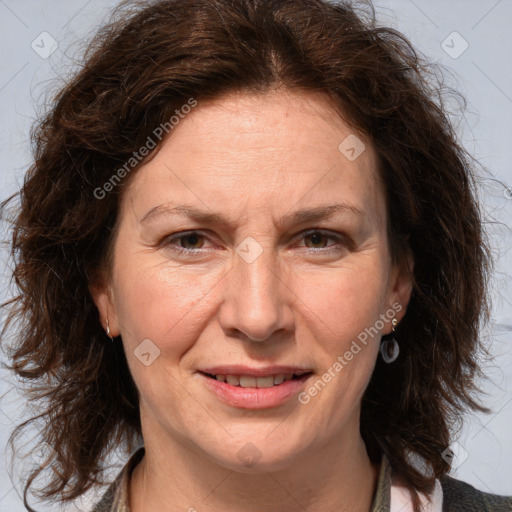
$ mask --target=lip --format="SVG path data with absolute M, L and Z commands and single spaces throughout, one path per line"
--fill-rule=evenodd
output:
M 304 389 L 306 381 L 314 374 L 310 371 L 286 366 L 268 367 L 264 369 L 259 369 L 237 366 L 225 366 L 206 369 L 196 372 L 207 388 L 223 403 L 232 407 L 252 410 L 274 408 L 284 404 Z M 231 385 L 226 382 L 219 381 L 206 375 L 206 374 L 245 375 L 260 377 L 288 373 L 300 374 L 301 376 L 269 388 L 247 388 Z
M 255 377 L 264 377 L 272 375 L 285 374 L 291 374 L 300 375 L 314 371 L 309 368 L 303 368 L 294 366 L 276 365 L 259 368 L 253 368 L 243 365 L 225 365 L 221 366 L 217 366 L 205 368 L 202 368 L 198 371 L 213 375 L 221 374 L 226 375 L 245 375 Z

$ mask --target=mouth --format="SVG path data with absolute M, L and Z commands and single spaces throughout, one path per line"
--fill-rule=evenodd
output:
M 281 373 L 271 374 L 264 376 L 258 376 L 242 374 L 207 373 L 207 372 L 200 371 L 200 373 L 209 378 L 229 385 L 234 387 L 249 388 L 270 388 L 280 386 L 287 382 L 292 380 L 303 381 L 310 377 L 313 372 L 309 371 L 300 371 L 297 373 Z
M 271 368 L 257 369 L 237 365 L 203 369 L 197 372 L 207 389 L 211 392 L 223 403 L 231 407 L 249 410 L 259 410 L 276 408 L 290 402 L 292 398 L 302 391 L 307 384 L 306 381 L 313 375 L 313 371 L 285 366 L 276 366 Z

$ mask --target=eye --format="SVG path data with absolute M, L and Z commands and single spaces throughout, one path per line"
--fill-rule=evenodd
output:
M 300 246 L 309 250 L 314 253 L 323 253 L 344 250 L 350 244 L 342 234 L 314 229 L 302 234 L 299 239 L 304 241 L 306 245 Z M 198 231 L 189 231 L 174 234 L 168 237 L 162 242 L 162 246 L 169 249 L 182 254 L 198 255 L 207 249 L 204 244 L 208 239 L 205 235 Z M 330 241 L 334 241 L 332 245 L 327 245 Z
M 173 250 L 183 253 L 189 253 L 200 252 L 203 248 L 204 240 L 206 240 L 205 236 L 199 232 L 195 231 L 191 231 L 189 232 L 184 232 L 173 235 L 164 240 L 163 244 L 165 247 L 169 247 Z
M 346 246 L 347 242 L 343 236 L 335 233 L 318 230 L 312 230 L 303 234 L 301 238 L 305 241 L 305 248 L 314 250 L 312 252 L 328 252 L 334 250 L 340 250 Z M 331 245 L 326 245 L 330 240 L 333 240 L 335 243 Z

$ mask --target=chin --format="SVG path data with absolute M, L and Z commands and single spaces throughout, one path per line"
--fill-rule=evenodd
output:
M 293 464 L 298 452 L 300 445 L 296 447 L 284 447 L 263 438 L 261 442 L 255 441 L 250 441 L 248 437 L 247 440 L 238 442 L 236 445 L 232 445 L 223 452 L 207 453 L 215 463 L 224 467 L 230 470 L 242 473 L 251 473 L 272 472 L 286 469 Z

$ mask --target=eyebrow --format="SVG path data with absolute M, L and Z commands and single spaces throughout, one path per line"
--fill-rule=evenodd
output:
M 361 210 L 354 206 L 342 203 L 338 203 L 311 208 L 301 209 L 284 216 L 276 221 L 276 225 L 281 229 L 285 229 L 290 226 L 303 223 L 329 219 L 338 213 L 342 213 L 350 212 L 362 216 L 366 215 Z M 231 222 L 220 214 L 207 212 L 190 205 L 169 206 L 169 204 L 161 204 L 149 210 L 142 218 L 139 222 L 144 223 L 156 217 L 163 215 L 173 215 L 184 216 L 200 223 L 214 225 L 230 226 Z

